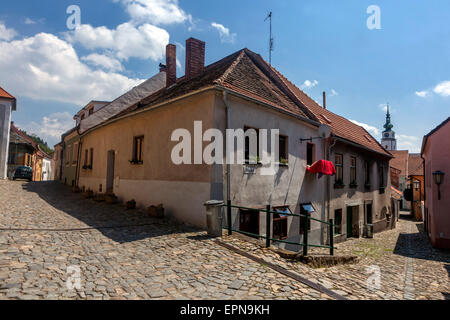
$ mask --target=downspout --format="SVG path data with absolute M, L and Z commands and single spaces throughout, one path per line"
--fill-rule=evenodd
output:
M 226 111 L 226 130 L 231 128 L 231 111 L 228 102 L 227 98 L 228 96 L 228 92 L 227 90 L 223 90 L 223 101 L 225 105 Z M 227 183 L 226 181 L 227 187 L 227 197 L 226 201 L 231 200 L 231 176 L 230 178 L 231 172 L 231 167 L 229 161 L 227 161 L 226 166 L 226 175 Z M 226 139 L 227 136 L 225 131 L 225 150 L 228 143 Z
M 327 200 L 326 198 L 327 204 L 327 220 L 328 222 L 331 217 L 331 193 L 331 177 L 329 176 L 327 176 Z M 327 149 L 326 160 L 329 161 L 330 161 L 330 157 L 332 148 L 336 145 L 337 140 L 335 139 L 333 139 L 333 143 L 329 145 Z
M 427 216 L 426 197 L 426 173 L 425 160 L 423 156 L 423 154 L 420 155 L 423 162 L 424 174 L 423 182 L 424 186 L 423 184 L 424 193 L 423 191 L 424 203 L 424 214 L 423 218 L 424 222 L 424 228 L 427 236 L 428 236 L 428 232 L 427 227 L 428 229 L 427 220 Z

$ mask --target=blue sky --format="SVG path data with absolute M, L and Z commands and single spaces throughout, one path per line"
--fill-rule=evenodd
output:
M 447 22 L 450 6 L 448 0 L 420 1 L 354 0 L 340 1 L 328 0 L 280 1 L 132 0 L 67 1 L 63 0 L 17 0 L 3 3 L 0 18 L 0 85 L 18 98 L 18 110 L 12 116 L 18 126 L 42 136 L 52 145 L 58 142 L 60 134 L 73 125 L 72 115 L 92 99 L 111 100 L 158 71 L 158 63 L 164 62 L 163 51 L 168 41 L 178 45 L 179 75 L 184 73 L 184 42 L 191 35 L 207 42 L 206 60 L 210 63 L 245 47 L 268 57 L 268 24 L 263 21 L 269 10 L 273 11 L 273 27 L 275 42 L 272 64 L 317 101 L 321 101 L 321 91 L 327 91 L 329 109 L 363 125 L 376 137 L 380 137 L 385 118 L 383 107 L 388 101 L 391 107 L 392 118 L 399 140 L 399 148 L 418 152 L 423 136 L 450 115 L 450 26 Z M 74 31 L 68 29 L 66 23 L 69 16 L 66 12 L 69 5 L 78 5 L 81 10 L 81 26 Z M 369 5 L 377 5 L 381 11 L 381 29 L 368 30 L 366 22 L 370 15 L 366 12 Z

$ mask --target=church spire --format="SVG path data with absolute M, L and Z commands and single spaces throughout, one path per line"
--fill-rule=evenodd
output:
M 388 102 L 387 107 L 386 122 L 384 126 L 385 129 L 387 129 L 383 132 L 387 132 L 392 130 L 393 126 L 391 122 L 391 118 L 390 113 L 389 104 Z

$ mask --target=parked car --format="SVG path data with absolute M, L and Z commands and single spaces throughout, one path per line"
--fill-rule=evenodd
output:
M 32 181 L 32 168 L 30 167 L 25 166 L 21 166 L 17 168 L 14 173 L 13 180 L 20 179 L 27 179 L 28 181 Z

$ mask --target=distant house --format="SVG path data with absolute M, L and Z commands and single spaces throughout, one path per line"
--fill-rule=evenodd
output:
M 450 248 L 450 157 L 450 117 L 423 138 L 421 154 L 425 162 L 425 216 L 424 218 L 426 231 L 430 237 L 432 245 L 439 248 Z
M 398 151 L 394 150 L 389 151 L 394 157 L 390 162 L 390 167 L 394 169 L 391 172 L 391 180 L 398 180 L 398 184 L 393 182 L 392 185 L 398 190 L 402 193 L 411 186 L 408 181 L 409 178 L 408 173 L 408 164 L 409 154 L 408 150 L 400 150 Z M 411 207 L 409 202 L 402 195 L 400 202 L 400 210 L 410 210 Z M 396 176 L 398 178 L 392 178 Z
M 16 111 L 16 98 L 0 87 L 0 179 L 6 179 L 8 175 L 7 172 L 7 165 L 9 149 L 10 133 L 10 129 L 11 115 L 12 111 Z
M 424 169 L 423 160 L 420 154 L 409 154 L 408 163 L 408 175 L 410 187 L 412 191 L 411 209 L 411 213 L 417 221 L 423 221 L 423 202 L 425 198 L 424 193 Z
M 319 105 L 272 67 L 259 55 L 247 49 L 240 50 L 210 65 L 205 67 L 205 42 L 191 38 L 186 41 L 186 76 L 176 78 L 176 47 L 171 44 L 166 47 L 166 64 L 156 77 L 164 77 L 165 82 L 142 99 L 120 102 L 115 109 L 106 104 L 97 114 L 104 113 L 95 123 L 83 128 L 84 119 L 80 121 L 80 128 L 74 128 L 63 136 L 63 182 L 100 193 L 113 193 L 123 201 L 135 199 L 140 207 L 163 203 L 168 217 L 203 228 L 206 224 L 204 202 L 210 199 L 230 199 L 234 205 L 255 208 L 251 210 L 233 210 L 233 226 L 241 231 L 265 234 L 265 216 L 257 210 L 268 205 L 281 213 L 273 217 L 271 237 L 299 242 L 303 237 L 300 220 L 282 214 L 287 210 L 296 213 L 310 212 L 315 219 L 336 219 L 336 241 L 365 235 L 370 224 L 376 233 L 391 227 L 395 210 L 392 204 L 389 162 L 392 156 L 363 128 Z M 171 139 L 172 133 L 181 127 L 195 137 L 194 126 L 195 121 L 202 121 L 203 130 L 216 128 L 223 132 L 227 129 L 251 130 L 279 129 L 279 171 L 274 175 L 261 175 L 264 165 L 247 163 L 231 165 L 229 170 L 223 164 L 175 164 L 170 156 L 177 143 Z M 332 161 L 337 171 L 336 177 L 321 177 L 307 171 L 307 167 L 320 159 Z M 309 230 L 311 242 L 325 243 L 328 228 L 313 220 Z M 330 129 L 330 138 L 322 138 L 318 128 Z
M 12 178 L 17 167 L 22 166 L 27 166 L 32 168 L 33 172 L 33 181 L 42 181 L 49 178 L 48 177 L 44 162 L 48 162 L 51 157 L 41 150 L 38 144 L 34 142 L 31 138 L 17 128 L 12 121 L 10 128 L 10 138 L 8 160 L 7 177 Z

